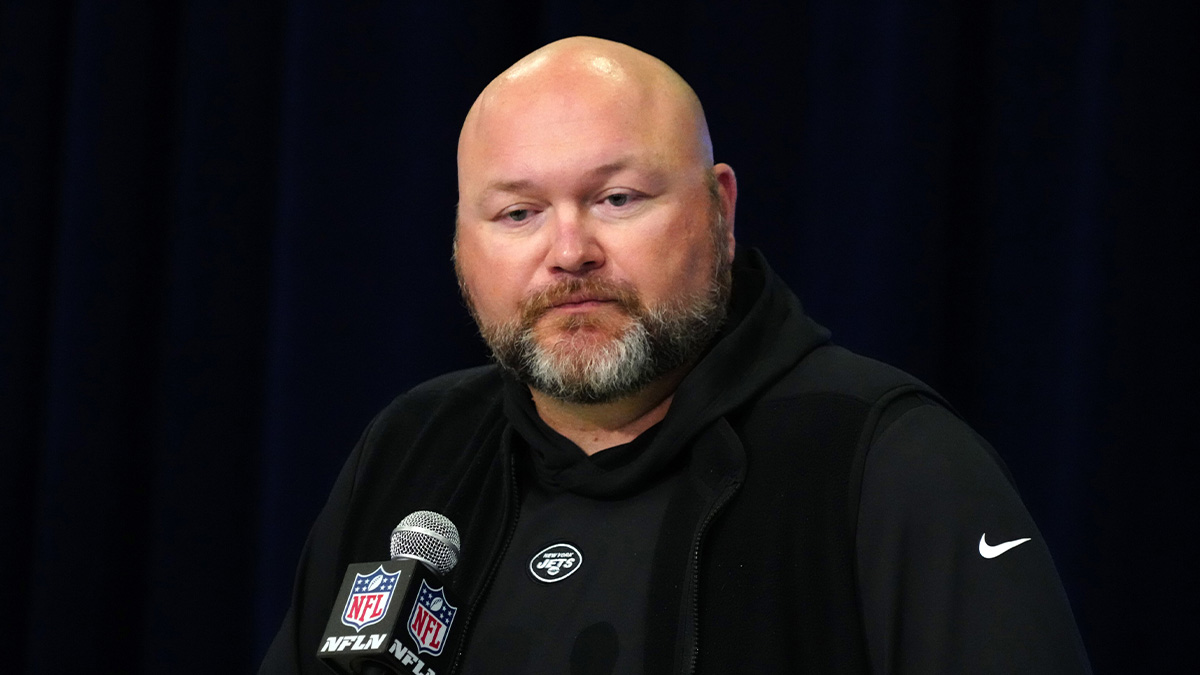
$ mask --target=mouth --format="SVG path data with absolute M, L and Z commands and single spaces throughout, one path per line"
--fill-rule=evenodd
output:
M 610 298 L 588 293 L 574 293 L 551 304 L 550 309 L 570 311 L 575 310 L 587 310 L 615 303 L 615 299 Z
M 522 325 L 533 327 L 542 317 L 553 316 L 573 322 L 596 319 L 614 309 L 630 316 L 638 315 L 640 304 L 636 293 L 628 284 L 598 279 L 576 279 L 543 289 L 523 302 L 521 310 Z

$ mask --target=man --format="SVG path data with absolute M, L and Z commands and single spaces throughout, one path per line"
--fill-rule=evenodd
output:
M 486 87 L 466 117 L 459 144 L 459 204 L 455 259 L 463 294 L 498 365 L 445 375 L 404 394 L 375 418 L 351 456 L 304 549 L 291 609 L 263 666 L 263 672 L 323 672 L 312 656 L 347 563 L 382 559 L 389 531 L 400 518 L 420 508 L 445 513 L 462 531 L 463 560 L 445 581 L 461 602 L 452 640 L 458 673 L 658 673 L 799 672 L 828 673 L 1089 672 L 1085 655 L 1047 550 L 992 450 L 914 378 L 834 346 L 756 251 L 735 251 L 733 228 L 737 189 L 733 170 L 714 161 L 703 111 L 691 88 L 665 64 L 628 46 L 591 38 L 571 38 L 546 46 L 518 62 Z

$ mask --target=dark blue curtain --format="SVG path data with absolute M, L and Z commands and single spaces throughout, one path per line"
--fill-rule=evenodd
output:
M 486 360 L 456 292 L 449 257 L 456 192 L 454 155 L 458 125 L 478 90 L 517 57 L 554 38 L 586 33 L 628 42 L 668 61 L 695 86 L 706 106 L 718 157 L 737 169 L 741 190 L 736 231 L 742 244 L 759 246 L 841 344 L 905 368 L 939 388 L 1003 454 L 1054 552 L 1098 673 L 1179 671 L 1191 662 L 1197 619 L 1195 483 L 1200 279 L 1197 13 L 1192 3 L 835 1 L 785 3 L 396 1 L 318 3 L 304 0 L 182 2 L 0 1 L 0 646 L 5 672 L 252 673 L 286 606 L 295 560 L 309 524 L 360 429 L 390 398 L 433 374 Z

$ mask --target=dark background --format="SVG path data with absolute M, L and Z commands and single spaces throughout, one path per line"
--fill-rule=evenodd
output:
M 514 59 L 552 39 L 582 32 L 625 41 L 663 58 L 692 83 L 706 106 L 718 157 L 739 171 L 738 241 L 760 247 L 839 343 L 900 366 L 936 386 L 1003 454 L 1054 553 L 1097 673 L 1190 671 L 1198 631 L 1196 479 L 1198 264 L 1198 28 L 1194 3 L 808 1 L 795 4 L 403 1 L 349 2 L 66 2 L 0 1 L 0 649 L 7 672 L 252 673 L 282 616 L 301 542 L 347 452 L 376 410 L 425 377 L 486 359 L 456 293 L 449 257 L 456 192 L 454 154 L 459 123 L 477 92 Z

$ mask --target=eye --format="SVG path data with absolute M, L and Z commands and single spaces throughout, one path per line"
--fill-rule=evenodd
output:
M 504 218 L 512 222 L 521 222 L 527 220 L 531 215 L 529 209 L 514 209 L 503 214 Z
M 605 197 L 605 201 L 610 205 L 616 207 L 622 207 L 628 205 L 632 200 L 632 195 L 625 193 L 617 193 Z

